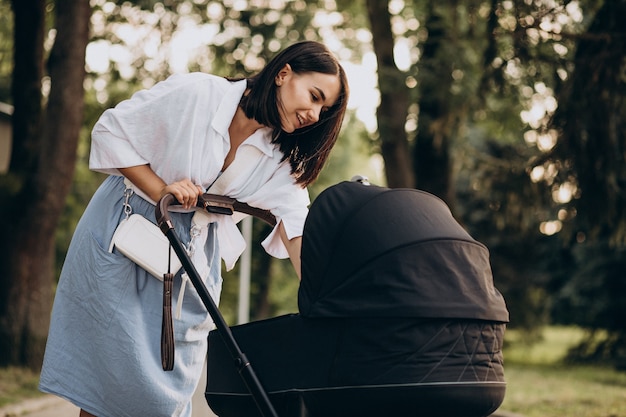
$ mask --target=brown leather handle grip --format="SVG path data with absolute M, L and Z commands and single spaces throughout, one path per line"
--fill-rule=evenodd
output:
M 158 226 L 164 234 L 170 229 L 174 228 L 168 211 L 168 207 L 178 202 L 172 194 L 167 194 L 158 201 L 156 206 L 155 213 Z
M 235 211 L 254 216 L 265 222 L 271 226 L 275 226 L 277 221 L 274 215 L 268 210 L 263 210 L 235 200 L 233 203 L 233 206 Z
M 197 206 L 203 208 L 209 212 L 225 215 L 232 215 L 234 211 L 254 216 L 272 226 L 276 226 L 276 217 L 268 210 L 260 209 L 238 201 L 235 199 L 225 196 L 205 193 L 198 197 Z M 179 205 L 179 203 L 172 194 L 167 194 L 159 200 L 156 206 L 156 216 L 157 224 L 164 234 L 170 229 L 174 229 L 168 211 L 168 207 L 174 205 Z
M 164 371 L 170 371 L 174 369 L 175 349 L 175 345 L 173 324 L 172 307 L 171 302 L 173 287 L 173 274 L 168 272 L 163 276 L 163 311 L 162 318 L 161 341 L 161 355 L 162 367 Z

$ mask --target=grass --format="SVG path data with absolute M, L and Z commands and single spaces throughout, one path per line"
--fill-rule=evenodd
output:
M 542 340 L 538 343 L 530 345 L 525 343 L 520 334 L 509 330 L 505 337 L 505 371 L 507 382 L 507 393 L 501 409 L 521 414 L 528 417 L 626 417 L 626 372 L 620 372 L 610 368 L 598 366 L 568 365 L 562 362 L 567 350 L 581 340 L 583 333 L 580 329 L 572 327 L 550 327 L 544 331 Z
M 33 398 L 43 395 L 38 391 L 39 373 L 23 368 L 9 367 L 7 368 L 0 368 L 0 407 L 19 402 L 29 398 Z
M 626 416 L 626 374 L 607 369 L 595 368 L 544 366 L 535 365 L 526 367 L 516 364 L 505 368 L 508 383 L 506 396 L 501 409 L 521 414 L 527 417 L 621 417 Z
M 523 335 L 508 329 L 505 338 L 505 372 L 508 385 L 505 399 L 501 409 L 520 414 L 526 417 L 626 417 L 626 372 L 620 372 L 610 368 L 595 366 L 567 365 L 562 360 L 568 348 L 580 341 L 583 335 L 582 330 L 572 327 L 549 327 L 544 330 L 542 341 L 532 344 L 525 343 Z M 19 368 L 0 368 L 0 407 L 26 399 L 42 395 L 37 390 L 38 374 L 32 371 Z

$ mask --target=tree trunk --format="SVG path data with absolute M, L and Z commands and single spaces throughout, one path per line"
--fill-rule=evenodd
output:
M 626 0 L 605 1 L 591 22 L 585 35 L 578 41 L 574 62 L 575 68 L 558 99 L 559 105 L 551 125 L 558 130 L 561 136 L 554 152 L 555 157 L 567 162 L 562 164 L 562 172 L 571 167 L 571 172 L 563 172 L 561 178 L 575 177 L 581 193 L 580 198 L 572 200 L 577 212 L 577 225 L 590 239 L 607 238 L 621 246 L 626 246 L 626 147 L 626 83 L 624 75 L 624 57 L 626 53 L 626 29 L 621 18 L 626 12 Z
M 14 0 L 12 4 L 15 15 L 15 67 L 12 88 L 15 106 L 13 125 L 15 152 L 14 150 L 9 174 L 16 185 L 13 190 L 2 190 L 3 217 L 7 234 L 0 246 L 0 286 L 2 290 L 0 316 L 0 349 L 5 353 L 0 360 L 5 364 L 26 365 L 36 369 L 41 365 L 48 328 L 54 282 L 54 252 L 55 232 L 73 177 L 77 144 L 83 115 L 83 91 L 85 52 L 89 36 L 90 4 L 83 0 L 63 0 L 56 4 L 56 39 L 48 63 L 51 86 L 46 112 L 41 111 L 41 81 L 43 77 L 43 36 L 45 24 L 45 0 Z
M 453 124 L 450 119 L 449 98 L 448 92 L 452 81 L 450 68 L 446 67 L 445 62 L 440 55 L 441 44 L 445 39 L 444 22 L 434 11 L 433 0 L 430 4 L 430 10 L 426 25 L 428 32 L 428 38 L 424 44 L 419 65 L 419 78 L 418 82 L 420 89 L 418 129 L 414 151 L 414 158 L 416 186 L 439 197 L 452 207 L 454 200 L 451 184 L 451 170 L 449 152 L 449 145 Z
M 387 185 L 392 188 L 404 187 L 409 188 L 414 188 L 413 170 L 405 126 L 409 101 L 409 93 L 406 84 L 406 75 L 396 67 L 393 54 L 394 44 L 387 1 L 375 0 L 367 0 L 367 9 L 373 37 L 373 44 L 378 66 L 378 83 L 381 99 L 377 112 L 378 131 L 380 136 L 381 152 L 384 160 Z

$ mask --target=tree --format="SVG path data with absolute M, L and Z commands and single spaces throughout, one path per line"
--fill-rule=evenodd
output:
M 446 58 L 445 45 L 449 39 L 448 30 L 440 11 L 436 10 L 435 1 L 430 1 L 426 3 L 428 8 L 425 25 L 429 33 L 423 44 L 419 67 L 418 81 L 420 88 L 418 104 L 419 112 L 419 120 L 413 154 L 415 168 L 414 172 L 416 187 L 432 193 L 442 198 L 451 207 L 454 200 L 452 189 L 452 178 L 450 154 L 451 141 L 454 134 L 453 109 L 450 102 L 450 94 L 452 82 L 452 69 L 454 65 Z
M 454 207 L 455 193 L 455 157 L 453 150 L 469 131 L 473 111 L 477 112 L 482 107 L 479 77 L 483 54 L 487 54 L 488 25 L 483 18 L 488 7 L 480 0 L 466 2 L 434 1 L 423 2 L 406 2 L 403 8 L 390 13 L 390 2 L 367 1 L 374 48 L 378 64 L 378 82 L 382 100 L 377 111 L 381 149 L 389 185 L 393 187 L 416 187 L 435 194 Z M 407 71 L 400 71 L 395 62 L 399 53 L 395 47 L 400 43 L 408 45 L 411 64 Z M 413 120 L 414 128 L 406 129 L 408 119 Z
M 626 14 L 626 0 L 605 1 L 594 17 L 587 31 L 578 38 L 576 49 L 572 62 L 574 70 L 559 92 L 559 106 L 547 128 L 557 130 L 558 140 L 554 149 L 538 162 L 559 164 L 559 172 L 554 186 L 572 185 L 581 191 L 569 204 L 576 212 L 576 231 L 591 239 L 607 239 L 619 246 L 626 245 L 626 144 L 626 81 L 624 77 L 626 46 L 626 28 L 617 17 Z
M 402 187 L 413 188 L 415 183 L 407 136 L 404 126 L 408 115 L 409 99 L 409 92 L 406 86 L 406 75 L 397 68 L 394 59 L 394 38 L 390 22 L 391 18 L 387 1 L 367 0 L 367 11 L 372 32 L 373 44 L 378 66 L 378 82 L 381 98 L 377 111 L 377 115 L 380 149 L 387 168 L 385 172 L 388 186 L 393 188 Z
M 547 127 L 556 131 L 558 138 L 553 150 L 537 161 L 537 166 L 557 166 L 552 189 L 576 189 L 573 197 L 561 206 L 566 231 L 563 235 L 572 252 L 571 268 L 567 277 L 556 282 L 560 320 L 570 323 L 575 322 L 592 330 L 589 337 L 572 354 L 578 358 L 611 360 L 623 367 L 626 362 L 626 324 L 623 319 L 625 313 L 626 279 L 624 274 L 626 246 L 626 132 L 626 79 L 623 72 L 626 67 L 626 29 L 617 17 L 626 14 L 626 0 L 604 1 L 593 18 L 586 32 L 578 38 L 570 75 L 559 92 L 559 106 Z M 600 339 L 594 329 L 604 329 L 609 333 Z
M 54 3 L 43 0 L 13 0 L 11 4 L 14 15 L 14 66 L 11 90 L 14 108 L 13 121 L 13 147 L 9 173 L 0 178 L 0 208 L 3 219 L 9 219 L 5 225 L 6 238 L 0 243 L 0 341 L 1 361 L 6 364 L 25 365 L 36 368 L 41 364 L 48 327 L 54 281 L 54 233 L 72 182 L 77 143 L 82 122 L 85 50 L 89 37 L 89 3 L 83 0 L 66 0 Z M 46 40 L 46 19 L 53 9 L 56 30 L 53 45 L 46 63 L 44 44 Z M 49 82 L 49 94 L 42 97 L 42 84 Z
M 566 311 L 563 294 L 569 294 L 571 305 L 581 305 L 581 296 L 573 293 L 573 278 L 582 274 L 577 282 L 603 276 L 608 288 L 618 289 L 605 309 L 595 305 L 593 311 L 617 311 L 623 296 L 614 276 L 620 252 L 607 254 L 605 262 L 593 262 L 594 268 L 581 268 L 585 251 L 567 246 L 577 240 L 599 236 L 602 249 L 611 247 L 604 238 L 615 244 L 625 241 L 624 178 L 624 83 L 623 79 L 624 28 L 617 28 L 619 16 L 623 14 L 624 1 L 551 2 L 480 0 L 472 1 L 386 2 L 367 2 L 368 7 L 377 6 L 376 13 L 370 13 L 374 48 L 378 56 L 381 96 L 406 87 L 397 82 L 393 51 L 403 41 L 420 52 L 404 75 L 406 81 L 414 76 L 416 87 L 409 103 L 399 100 L 378 109 L 380 141 L 403 142 L 395 147 L 411 150 L 415 186 L 433 193 L 444 199 L 475 237 L 489 245 L 498 286 L 504 289 L 517 325 L 528 326 L 546 321 L 553 300 L 554 311 Z M 397 115 L 416 117 L 415 139 L 400 130 L 407 122 Z M 385 155 L 387 177 L 401 176 L 401 165 Z M 396 115 L 393 137 L 386 112 Z M 615 322 L 597 319 L 594 326 L 616 326 Z M 596 247 L 588 252 L 594 259 L 600 251 Z M 558 135 L 561 139 L 552 152 L 552 142 Z M 553 124 L 547 122 L 558 107 Z M 398 103 L 410 106 L 404 109 L 393 106 Z M 570 190 L 572 199 L 564 200 Z

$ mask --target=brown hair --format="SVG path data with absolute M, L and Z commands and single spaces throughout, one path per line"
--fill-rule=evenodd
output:
M 316 180 L 328 158 L 329 154 L 337 139 L 346 112 L 349 90 L 346 73 L 337 60 L 323 44 L 312 41 L 304 41 L 292 45 L 283 50 L 270 61 L 262 71 L 247 80 L 249 94 L 243 96 L 240 105 L 247 117 L 252 118 L 264 125 L 274 129 L 272 143 L 278 144 L 284 155 L 282 161 L 288 159 L 291 166 L 291 171 L 297 183 L 306 186 Z M 287 63 L 296 74 L 314 72 L 336 75 L 340 78 L 341 90 L 338 99 L 330 109 L 321 113 L 319 121 L 313 125 L 287 134 L 281 128 L 281 123 L 277 100 L 275 78 Z

